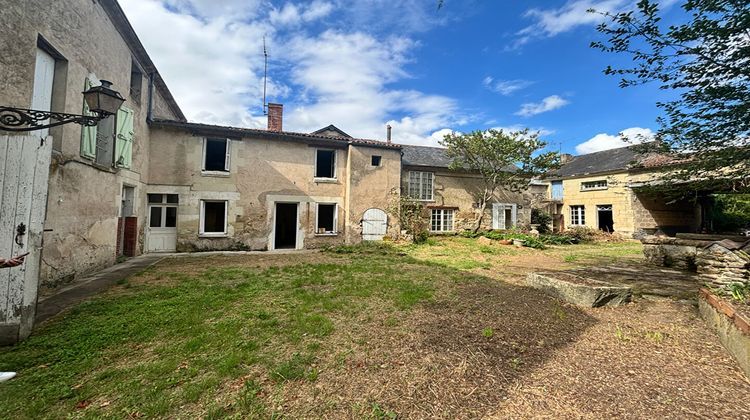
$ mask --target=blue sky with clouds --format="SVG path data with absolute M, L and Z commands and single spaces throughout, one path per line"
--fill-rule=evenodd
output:
M 250 127 L 265 127 L 265 118 L 262 114 L 263 36 L 269 52 L 269 101 L 283 103 L 285 130 L 309 132 L 332 123 L 355 137 L 383 139 L 386 123 L 393 126 L 394 142 L 435 146 L 445 132 L 493 128 L 529 128 L 540 130 L 553 147 L 569 153 L 585 153 L 623 145 L 617 134 L 623 132 L 642 140 L 656 130 L 657 102 L 666 98 L 655 86 L 620 89 L 615 78 L 601 73 L 607 65 L 628 66 L 628 57 L 605 54 L 588 46 L 600 37 L 595 30 L 598 16 L 585 12 L 590 8 L 611 12 L 631 8 L 633 0 L 489 1 L 471 0 L 447 0 L 439 11 L 434 0 L 316 0 L 312 1 L 216 0 L 120 0 L 120 3 L 183 110 L 191 121 Z

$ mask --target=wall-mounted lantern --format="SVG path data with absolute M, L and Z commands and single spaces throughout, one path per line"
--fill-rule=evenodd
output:
M 101 85 L 90 88 L 82 93 L 90 111 L 96 115 L 82 115 L 0 106 L 0 131 L 33 131 L 57 126 L 69 123 L 75 123 L 86 126 L 94 126 L 101 120 L 116 113 L 125 100 L 119 92 L 111 89 L 112 83 L 101 79 Z

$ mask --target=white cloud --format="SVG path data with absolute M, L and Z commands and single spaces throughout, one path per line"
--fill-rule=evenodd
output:
M 314 38 L 298 37 L 287 44 L 287 51 L 295 65 L 292 71 L 292 81 L 303 88 L 308 101 L 296 105 L 287 115 L 289 126 L 301 131 L 311 131 L 333 122 L 354 136 L 381 139 L 385 138 L 385 124 L 393 126 L 393 141 L 398 143 L 421 144 L 434 141 L 429 136 L 436 130 L 451 125 L 457 121 L 457 106 L 454 100 L 440 95 L 432 95 L 413 90 L 388 89 L 390 83 L 409 77 L 403 66 L 409 62 L 408 52 L 417 46 L 410 38 L 395 37 L 381 41 L 365 33 L 344 33 L 330 30 Z
M 604 21 L 603 13 L 617 13 L 635 9 L 636 0 L 569 0 L 559 8 L 550 8 L 546 9 L 534 8 L 527 10 L 523 16 L 532 19 L 534 23 L 524 28 L 517 33 L 518 37 L 514 46 L 519 47 L 535 38 L 552 37 L 571 30 L 580 26 L 594 25 Z M 664 0 L 659 2 L 660 9 L 665 10 L 675 4 L 678 0 Z M 590 9 L 594 9 L 597 13 L 588 13 Z
M 263 63 L 263 39 L 265 35 L 269 53 L 268 100 L 285 104 L 284 129 L 308 132 L 333 123 L 356 137 L 385 139 L 385 123 L 392 122 L 394 141 L 408 143 L 434 143 L 433 132 L 444 128 L 468 123 L 469 118 L 459 113 L 455 99 L 413 90 L 393 89 L 390 84 L 412 77 L 405 68 L 412 60 L 411 53 L 420 45 L 407 35 L 380 35 L 376 32 L 353 31 L 353 22 L 369 20 L 366 11 L 388 9 L 389 15 L 402 15 L 409 21 L 425 14 L 425 5 L 408 1 L 362 0 L 351 3 L 338 0 L 303 2 L 288 2 L 279 8 L 260 8 L 261 0 L 219 2 L 207 0 L 121 0 L 122 7 L 187 117 L 191 121 L 247 127 L 265 127 L 266 119 L 262 115 Z M 338 19 L 325 19 L 335 12 Z M 428 25 L 438 24 L 433 19 Z
M 510 95 L 515 92 L 530 86 L 533 82 L 525 80 L 495 80 L 492 76 L 488 76 L 483 79 L 483 84 L 487 89 L 505 96 Z
M 602 133 L 596 135 L 590 139 L 576 146 L 576 152 L 579 154 L 585 154 L 622 147 L 630 145 L 653 141 L 654 139 L 654 133 L 651 129 L 638 127 L 632 127 L 623 130 L 617 135 L 613 135 Z
M 255 127 L 265 125 L 262 118 L 255 117 L 251 111 L 262 114 L 262 39 L 265 33 L 273 33 L 272 28 L 261 21 L 239 22 L 230 17 L 220 16 L 203 19 L 196 16 L 167 9 L 161 2 L 154 0 L 121 0 L 122 5 L 135 29 L 184 112 L 189 120 L 217 124 L 226 124 Z M 272 78 L 269 81 L 269 93 L 282 96 L 289 88 Z
M 521 109 L 515 113 L 517 115 L 527 117 L 558 109 L 570 103 L 569 101 L 557 95 L 553 95 L 544 98 L 541 102 L 535 103 L 528 103 L 522 104 Z
M 272 25 L 283 25 L 294 26 L 303 23 L 311 22 L 324 17 L 331 13 L 334 6 L 330 3 L 317 0 L 305 7 L 291 3 L 287 3 L 280 9 L 273 9 L 269 14 L 269 20 Z

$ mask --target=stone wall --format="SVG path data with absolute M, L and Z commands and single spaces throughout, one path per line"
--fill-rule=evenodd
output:
M 702 277 L 706 279 L 706 284 L 716 288 L 726 289 L 730 285 L 734 283 L 750 283 L 750 240 L 743 244 L 727 240 L 715 242 L 702 249 L 697 255 L 696 262 L 698 272 Z
M 706 285 L 716 288 L 726 289 L 731 283 L 750 283 L 750 241 L 739 243 L 731 240 L 713 241 L 655 236 L 647 236 L 642 239 L 645 258 L 653 264 L 689 270 L 698 272 L 703 278 Z
M 111 0 L 98 1 L 84 0 L 26 0 L 3 2 L 0 8 L 0 37 L 3 41 L 3 58 L 0 68 L 4 77 L 0 81 L 0 104 L 26 108 L 31 106 L 36 50 L 41 39 L 55 51 L 57 56 L 52 95 L 52 111 L 80 114 L 83 108 L 82 92 L 87 78 L 109 79 L 126 100 L 124 105 L 134 111 L 134 138 L 132 163 L 130 169 L 99 166 L 81 156 L 81 126 L 72 123 L 49 130 L 53 140 L 53 152 L 49 178 L 49 188 L 40 279 L 43 287 L 53 288 L 115 263 L 117 247 L 117 227 L 123 186 L 135 187 L 134 208 L 138 222 L 138 231 L 142 231 L 146 217 L 145 192 L 148 179 L 148 151 L 151 130 L 146 121 L 148 110 L 148 74 L 151 65 L 137 46 L 123 38 L 128 31 L 119 31 L 128 24 L 113 14 L 116 4 Z M 177 118 L 176 110 L 171 107 L 157 84 L 154 94 L 154 117 Z M 134 62 L 145 71 L 140 86 L 140 99 L 130 94 L 131 66 Z M 142 236 L 138 238 L 136 253 L 141 253 Z

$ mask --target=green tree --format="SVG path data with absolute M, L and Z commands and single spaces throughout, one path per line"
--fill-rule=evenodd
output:
M 750 188 L 750 9 L 748 0 L 686 0 L 681 6 L 681 24 L 665 24 L 657 1 L 640 0 L 634 10 L 617 13 L 601 13 L 606 20 L 596 28 L 609 39 L 603 42 L 593 42 L 591 46 L 605 52 L 626 54 L 632 57 L 634 65 L 628 68 L 606 67 L 604 74 L 621 76 L 620 87 L 628 87 L 653 82 L 658 84 L 661 89 L 674 92 L 677 98 L 656 104 L 665 112 L 658 120 L 660 126 L 656 141 L 645 146 L 643 151 L 670 152 L 681 158 L 681 164 L 665 175 L 665 186 L 688 185 L 690 190 L 703 189 L 746 191 Z
M 452 161 L 449 167 L 453 170 L 461 170 L 478 173 L 483 181 L 483 188 L 478 193 L 476 198 L 480 206 L 480 215 L 474 233 L 481 228 L 487 204 L 500 186 L 514 192 L 520 192 L 527 189 L 531 180 L 542 176 L 550 170 L 559 167 L 560 161 L 558 152 L 541 152 L 548 144 L 539 138 L 539 132 L 531 132 L 527 129 L 518 131 L 490 130 L 484 131 L 474 131 L 466 134 L 452 133 L 445 136 L 441 143 L 446 149 L 446 154 Z

